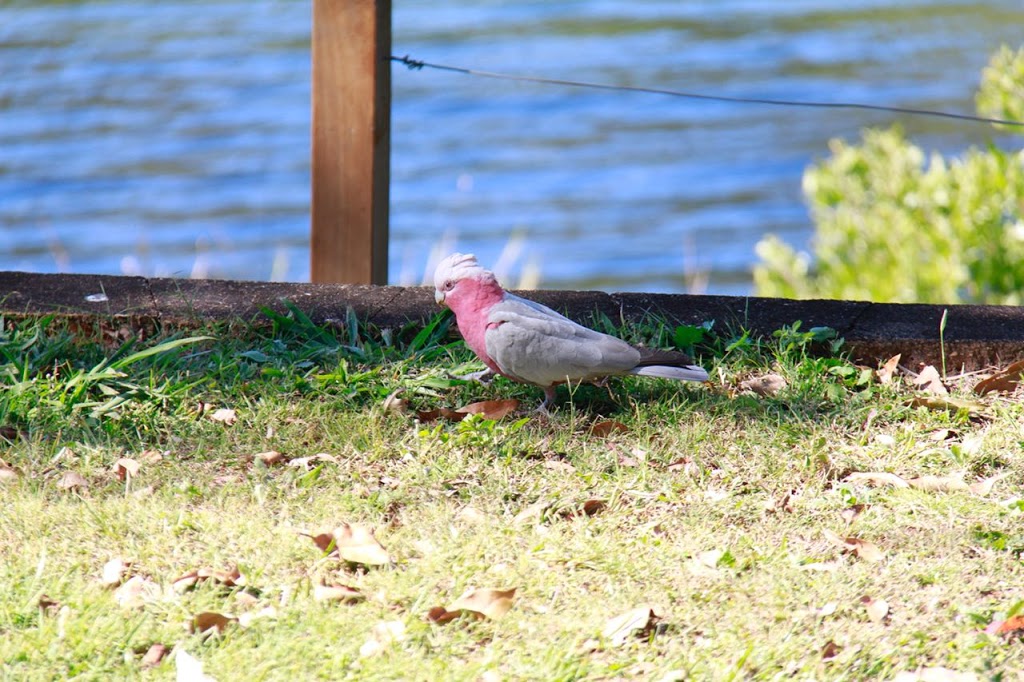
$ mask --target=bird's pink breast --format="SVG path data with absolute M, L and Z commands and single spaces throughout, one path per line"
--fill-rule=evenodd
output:
M 446 302 L 455 314 L 458 328 L 469 348 L 493 371 L 501 373 L 500 369 L 486 352 L 486 333 L 489 325 L 488 314 L 491 308 L 503 299 L 504 292 L 495 281 L 483 282 L 473 279 L 467 279 L 459 282 L 446 298 Z

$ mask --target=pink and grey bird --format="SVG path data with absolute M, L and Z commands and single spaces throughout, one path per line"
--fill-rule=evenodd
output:
M 514 295 L 503 290 L 492 273 L 479 265 L 475 256 L 455 253 L 443 260 L 434 271 L 435 301 L 446 305 L 454 312 L 458 327 L 468 347 L 494 372 L 516 381 L 543 387 L 545 395 L 542 410 L 553 401 L 557 383 L 597 381 L 609 376 L 628 374 L 698 382 L 708 380 L 708 374 L 684 353 L 635 347 L 618 338 L 586 328 L 543 305 Z

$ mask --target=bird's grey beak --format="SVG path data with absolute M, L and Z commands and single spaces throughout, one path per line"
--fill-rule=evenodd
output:
M 439 305 L 444 305 L 445 301 L 445 293 L 439 290 L 435 290 L 435 302 Z

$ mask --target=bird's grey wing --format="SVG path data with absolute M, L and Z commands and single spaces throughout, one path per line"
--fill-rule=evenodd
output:
M 519 380 L 544 386 L 568 380 L 583 380 L 627 372 L 635 367 L 640 357 L 640 352 L 622 340 L 584 327 L 540 304 L 507 294 L 503 301 L 493 306 L 488 314 L 488 328 L 485 336 L 486 352 L 504 373 Z

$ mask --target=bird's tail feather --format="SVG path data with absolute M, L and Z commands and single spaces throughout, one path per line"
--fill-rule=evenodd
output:
M 634 375 L 655 377 L 685 381 L 693 381 L 702 382 L 708 380 L 709 376 L 703 368 L 696 366 L 679 367 L 659 365 L 650 365 L 635 368 L 629 372 Z

